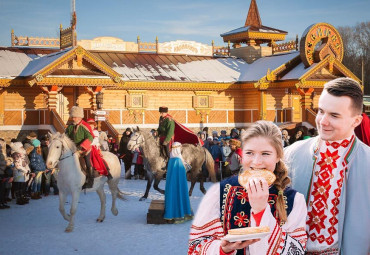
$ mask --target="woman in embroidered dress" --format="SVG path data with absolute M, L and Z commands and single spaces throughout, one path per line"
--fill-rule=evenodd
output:
M 170 153 L 170 157 L 168 165 L 166 178 L 165 197 L 165 211 L 164 218 L 172 223 L 181 223 L 185 221 L 193 218 L 193 213 L 191 209 L 186 176 L 186 172 L 185 165 L 187 165 L 184 161 L 181 154 L 181 143 L 177 142 L 174 142 Z
M 242 187 L 238 181 L 238 176 L 233 176 L 211 187 L 204 197 L 197 211 L 191 228 L 188 254 L 249 254 L 253 255 L 270 254 L 304 254 L 307 238 L 305 230 L 305 222 L 307 211 L 304 196 L 287 186 L 290 182 L 285 164 L 281 160 L 283 156 L 282 137 L 279 128 L 271 122 L 265 121 L 257 121 L 241 135 L 243 153 L 242 163 L 244 169 L 266 169 L 275 173 L 276 179 L 273 185 L 269 188 L 265 178 L 255 178 L 250 180 L 246 187 Z M 259 240 L 252 240 L 232 242 L 220 239 L 227 234 L 229 229 L 248 227 L 269 226 L 271 234 Z

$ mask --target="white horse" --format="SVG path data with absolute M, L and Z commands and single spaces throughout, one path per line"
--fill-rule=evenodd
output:
M 74 225 L 74 218 L 76 211 L 82 186 L 85 182 L 86 177 L 81 170 L 79 159 L 79 154 L 75 145 L 65 134 L 60 134 L 59 132 L 53 135 L 49 133 L 50 139 L 49 152 L 46 164 L 49 169 L 55 168 L 59 163 L 59 171 L 57 179 L 57 183 L 59 190 L 59 210 L 65 220 L 67 220 L 69 223 L 65 231 L 69 232 L 73 231 Z M 112 205 L 111 210 L 112 214 L 116 216 L 118 213 L 115 203 L 117 197 L 122 200 L 124 199 L 123 194 L 118 188 L 118 184 L 121 170 L 118 158 L 113 153 L 101 151 L 103 156 L 109 167 L 112 178 L 110 181 L 106 176 L 101 176 L 94 179 L 94 186 L 88 191 L 96 191 L 99 196 L 101 204 L 100 214 L 96 222 L 102 222 L 105 218 L 105 211 L 106 197 L 104 191 L 104 185 L 107 181 L 112 197 Z M 72 195 L 72 201 L 70 210 L 70 214 L 66 214 L 64 207 L 68 193 Z

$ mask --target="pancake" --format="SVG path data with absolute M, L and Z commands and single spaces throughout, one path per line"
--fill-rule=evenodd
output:
M 245 187 L 247 183 L 248 183 L 250 178 L 264 178 L 267 182 L 269 186 L 273 184 L 276 179 L 276 177 L 273 172 L 269 171 L 265 169 L 260 170 L 256 170 L 248 169 L 250 170 L 243 171 L 243 172 L 239 174 L 238 180 L 240 184 L 244 187 Z
M 267 226 L 262 226 L 258 227 L 249 227 L 233 229 L 230 229 L 228 232 L 229 235 L 244 235 L 260 233 L 269 232 L 270 230 L 271 229 Z

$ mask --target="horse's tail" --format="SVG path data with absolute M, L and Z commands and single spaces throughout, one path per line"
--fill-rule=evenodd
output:
M 125 194 L 121 191 L 120 190 L 117 186 L 117 196 L 119 199 L 124 201 L 127 200 L 124 196 Z
M 207 169 L 212 182 L 216 182 L 217 180 L 215 171 L 214 162 L 213 158 L 209 151 L 205 148 L 203 146 L 203 149 L 205 153 L 205 161 L 206 167 Z

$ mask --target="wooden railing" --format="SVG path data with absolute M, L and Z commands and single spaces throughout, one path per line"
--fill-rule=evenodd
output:
M 51 109 L 50 112 L 50 125 L 53 125 L 57 132 L 62 133 L 64 133 L 67 127 L 59 115 L 56 111 L 55 109 Z
M 315 121 L 317 113 L 313 110 L 308 108 L 306 108 L 306 119 L 302 121 L 305 121 L 312 125 L 312 126 L 316 127 L 316 123 Z
M 106 131 L 108 131 L 108 134 L 113 136 L 113 137 L 117 142 L 118 144 L 119 142 L 119 134 L 118 132 L 108 120 L 104 121 L 102 121 L 101 124 L 101 130 Z

